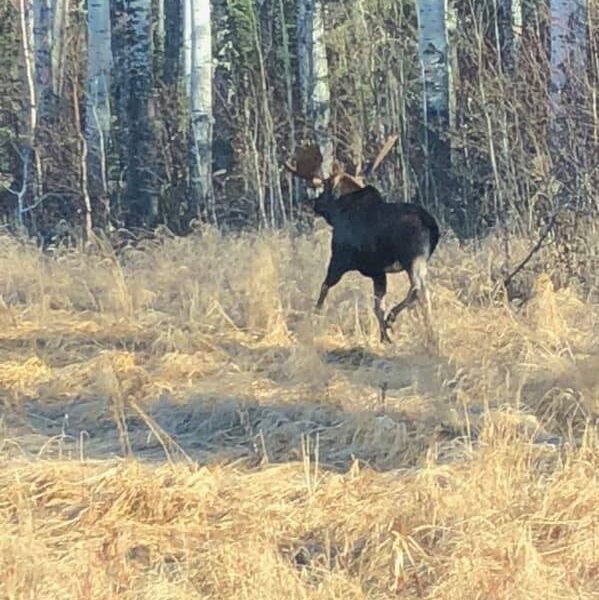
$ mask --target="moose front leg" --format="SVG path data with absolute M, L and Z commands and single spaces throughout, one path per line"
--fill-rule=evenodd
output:
M 328 294 L 330 287 L 330 286 L 326 281 L 326 280 L 322 283 L 320 293 L 315 307 L 317 311 L 320 311 L 322 308 L 325 300 Z
M 339 282 L 341 278 L 346 271 L 333 254 L 327 270 L 327 274 L 324 281 L 321 286 L 320 294 L 316 306 L 316 310 L 320 312 L 330 289 Z

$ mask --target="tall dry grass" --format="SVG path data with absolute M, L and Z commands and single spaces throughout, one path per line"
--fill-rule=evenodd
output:
M 476 247 L 461 247 L 447 236 L 430 264 L 437 346 L 427 345 L 417 314 L 402 315 L 391 347 L 380 346 L 368 280 L 350 274 L 331 293 L 323 316 L 311 311 L 327 261 L 329 232 L 323 227 L 310 236 L 271 233 L 222 236 L 210 230 L 185 238 L 163 237 L 116 255 L 108 244 L 44 254 L 26 242 L 0 237 L 0 432 L 0 596 L 8 598 L 464 598 L 599 598 L 599 504 L 597 418 L 599 411 L 599 363 L 596 297 L 568 287 L 555 290 L 551 269 L 529 278 L 525 299 L 511 305 L 494 282 L 502 264 L 501 245 L 491 239 Z M 402 275 L 392 277 L 389 298 L 399 299 L 408 288 Z M 514 256 L 525 255 L 528 243 L 514 241 Z

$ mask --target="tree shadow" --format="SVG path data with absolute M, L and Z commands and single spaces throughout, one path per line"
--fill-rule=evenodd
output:
M 387 402 L 385 395 L 393 390 L 410 386 L 429 369 L 431 376 L 428 386 L 439 394 L 439 382 L 432 383 L 433 371 L 448 368 L 444 361 L 430 357 L 418 357 L 412 365 L 404 355 L 401 368 L 397 369 L 398 357 L 380 355 L 361 347 L 320 352 L 319 356 L 324 364 L 380 394 L 380 401 L 374 406 L 342 406 L 327 399 L 327 381 L 314 384 L 316 389 L 306 401 L 298 401 L 296 393 L 289 402 L 284 400 L 284 389 L 294 384 L 274 373 L 273 385 L 281 389 L 281 400 L 261 400 L 250 392 L 225 394 L 217 389 L 200 392 L 191 390 L 183 402 L 167 393 L 140 406 L 126 401 L 120 404 L 112 398 L 88 394 L 71 401 L 31 399 L 22 403 L 19 410 L 4 409 L 0 412 L 5 430 L 5 450 L 9 439 L 12 451 L 30 456 L 99 459 L 131 455 L 143 461 L 162 463 L 168 460 L 190 460 L 202 465 L 241 461 L 249 465 L 318 459 L 323 468 L 344 472 L 357 460 L 379 470 L 413 467 L 421 462 L 433 443 L 439 444 L 439 455 L 448 454 L 466 434 L 465 430 L 443 420 L 442 411 L 433 410 L 423 419 L 417 418 L 399 402 Z M 284 360 L 294 360 L 288 349 L 268 349 L 269 356 Z M 258 356 L 250 349 L 249 359 L 258 360 Z M 310 440 L 311 451 L 306 450 L 306 440 Z M 7 394 L 0 389 L 0 400 Z
M 156 463 L 187 458 L 202 465 L 241 461 L 251 466 L 262 464 L 317 459 L 323 468 L 345 472 L 356 459 L 379 470 L 413 467 L 418 464 L 432 443 L 441 440 L 452 441 L 466 434 L 440 422 L 438 429 L 423 425 L 408 418 L 399 411 L 374 413 L 365 411 L 348 412 L 338 408 L 319 405 L 262 405 L 233 398 L 220 400 L 198 397 L 195 402 L 182 405 L 162 400 L 143 417 L 127 412 L 123 421 L 126 432 L 121 436 L 116 419 L 111 419 L 104 407 L 96 406 L 101 401 L 89 401 L 84 403 L 44 405 L 28 402 L 22 419 L 6 419 L 5 426 L 11 427 L 20 452 L 47 458 L 73 458 L 104 459 L 127 455 L 129 449 L 132 455 L 141 460 Z M 309 437 L 313 451 L 306 456 L 304 443 Z

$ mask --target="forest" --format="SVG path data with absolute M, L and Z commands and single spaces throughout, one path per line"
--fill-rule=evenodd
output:
M 67 235 L 79 238 L 91 230 L 150 229 L 162 224 L 175 233 L 187 233 L 195 222 L 209 222 L 222 228 L 279 227 L 308 219 L 301 205 L 306 191 L 281 167 L 301 145 L 317 142 L 328 161 L 333 156 L 352 173 L 368 165 L 390 134 L 399 136 L 397 144 L 371 180 L 390 201 L 415 201 L 427 207 L 461 238 L 483 235 L 491 229 L 532 234 L 560 220 L 564 244 L 572 244 L 572 229 L 589 223 L 597 209 L 598 118 L 597 2 L 527 0 L 387 1 L 193 0 L 94 0 L 85 5 L 67 0 L 2 0 L 0 42 L 0 219 L 11 228 L 22 227 L 46 240 Z

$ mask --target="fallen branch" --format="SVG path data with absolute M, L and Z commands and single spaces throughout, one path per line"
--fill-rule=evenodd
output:
M 558 209 L 552 216 L 545 229 L 537 241 L 528 254 L 512 272 L 504 279 L 503 283 L 506 288 L 514 277 L 525 267 L 534 255 L 539 251 L 547 237 L 555 225 L 558 215 L 561 209 Z

